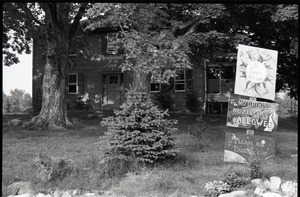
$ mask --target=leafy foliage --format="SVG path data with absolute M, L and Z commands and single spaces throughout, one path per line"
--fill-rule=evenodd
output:
M 35 165 L 37 168 L 37 178 L 47 181 L 59 180 L 63 180 L 63 179 L 74 171 L 74 167 L 71 161 L 70 160 L 62 159 L 58 159 L 52 158 L 48 156 L 44 153 L 39 153 L 36 159 L 35 160 Z
M 227 193 L 230 192 L 230 186 L 228 184 L 221 181 L 212 181 L 214 182 L 209 182 L 205 184 L 206 192 L 207 192 L 209 197 L 217 197 L 221 194 Z
M 176 21 L 171 20 L 171 16 L 166 11 L 166 4 L 131 4 L 95 3 L 87 15 L 91 21 L 87 28 L 92 30 L 100 27 L 111 26 L 117 26 L 120 30 L 120 35 L 118 35 L 117 39 L 121 44 L 124 50 L 125 60 L 121 67 L 122 71 L 134 71 L 134 80 L 132 86 L 133 89 L 141 89 L 145 90 L 147 87 L 147 77 L 142 77 L 150 75 L 152 76 L 152 80 L 161 83 L 168 83 L 170 78 L 176 76 L 175 69 L 180 69 L 191 68 L 191 66 L 188 55 L 189 49 L 187 38 L 183 36 L 175 36 L 173 27 Z
M 252 160 L 254 161 L 251 161 L 249 166 L 250 170 L 250 175 L 251 179 L 262 178 L 263 174 L 262 169 L 261 161 L 257 160 Z
M 234 170 L 231 170 L 227 172 L 225 176 L 224 182 L 228 184 L 230 187 L 230 189 L 231 191 L 236 188 L 239 188 L 247 184 L 247 179 L 244 177 L 236 173 Z
M 115 111 L 116 117 L 109 117 L 104 119 L 101 123 L 103 126 L 107 126 L 108 129 L 104 138 L 107 142 L 107 153 L 110 155 L 116 155 L 122 157 L 132 157 L 136 158 L 143 163 L 152 163 L 167 158 L 176 156 L 178 152 L 175 148 L 175 139 L 170 134 L 177 129 L 172 126 L 178 122 L 174 120 L 169 120 L 164 117 L 168 115 L 167 111 L 161 111 L 153 104 L 149 98 L 144 98 L 145 95 L 132 94 L 128 97 L 131 101 L 122 105 L 120 110 Z
M 31 108 L 31 98 L 30 94 L 26 93 L 25 92 L 24 90 L 16 89 L 10 91 L 10 95 L 5 95 L 3 92 L 3 111 L 4 113 L 19 112 L 27 110 Z
M 163 92 L 165 93 L 160 93 L 156 98 L 159 103 L 159 105 L 162 109 L 167 110 L 171 110 L 173 109 L 174 101 L 170 92 Z

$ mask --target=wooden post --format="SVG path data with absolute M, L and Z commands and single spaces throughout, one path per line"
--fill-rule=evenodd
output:
M 254 130 L 247 129 L 246 132 L 247 135 L 254 135 Z M 250 97 L 249 100 L 252 101 L 256 101 L 256 98 L 254 97 Z

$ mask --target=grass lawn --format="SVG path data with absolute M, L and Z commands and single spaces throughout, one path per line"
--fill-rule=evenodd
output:
M 244 164 L 227 163 L 223 162 L 224 152 L 224 141 L 226 131 L 230 131 L 244 134 L 246 130 L 231 128 L 225 126 L 225 117 L 221 116 L 207 116 L 203 118 L 209 126 L 208 127 L 200 140 L 196 137 L 188 133 L 188 126 L 196 123 L 196 116 L 184 114 L 172 114 L 171 117 L 179 120 L 178 131 L 174 134 L 177 139 L 178 147 L 181 152 L 181 156 L 175 161 L 149 168 L 143 168 L 137 171 L 128 173 L 124 176 L 120 177 L 113 177 L 109 179 L 104 179 L 98 171 L 97 165 L 99 152 L 96 144 L 99 140 L 99 136 L 103 135 L 104 129 L 100 125 L 100 119 L 94 119 L 90 120 L 78 118 L 76 122 L 76 129 L 67 131 L 35 130 L 27 130 L 21 127 L 5 125 L 8 119 L 18 117 L 17 115 L 13 116 L 3 116 L 3 128 L 2 133 L 3 137 L 2 192 L 10 184 L 17 180 L 32 181 L 38 190 L 45 190 L 57 187 L 63 189 L 80 189 L 89 190 L 106 189 L 118 194 L 132 197 L 137 196 L 180 196 L 205 195 L 204 185 L 209 181 L 218 180 L 223 180 L 226 172 L 231 168 L 238 172 L 245 172 L 250 169 Z M 290 156 L 298 153 L 298 132 L 297 119 L 286 119 L 279 119 L 279 126 L 278 131 L 270 133 L 256 131 L 255 135 L 271 136 L 275 138 L 276 144 L 276 155 L 274 159 L 267 160 L 262 163 L 263 171 L 270 176 L 278 176 L 285 180 L 297 180 L 297 159 Z M 40 151 L 56 158 L 65 158 L 71 160 L 74 164 L 76 168 L 80 170 L 61 181 L 43 182 L 36 178 L 35 158 Z M 27 115 L 18 116 L 24 120 L 31 118 Z

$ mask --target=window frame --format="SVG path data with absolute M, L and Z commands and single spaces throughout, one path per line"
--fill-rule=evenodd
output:
M 228 80 L 233 80 L 234 82 L 235 71 L 236 73 L 235 66 L 232 64 L 226 65 L 222 64 L 219 64 L 215 65 L 209 65 L 207 66 L 207 70 L 210 68 L 218 68 L 219 72 L 218 73 L 218 77 L 214 79 L 212 78 L 208 78 L 208 73 L 206 73 L 207 79 L 207 84 L 210 82 L 208 81 L 212 82 L 213 80 L 218 81 L 218 87 L 219 91 L 217 92 L 209 92 L 207 89 L 207 93 L 210 94 L 220 94 L 225 93 L 223 89 L 223 84 L 221 84 L 225 81 L 226 82 Z M 224 78 L 224 74 L 222 72 L 222 68 L 226 68 L 224 67 L 230 68 L 230 67 L 232 68 L 233 78 L 231 79 Z M 209 71 L 205 71 L 207 72 Z
M 78 79 L 78 73 L 69 73 L 68 76 L 68 94 L 78 94 L 79 93 L 78 88 L 79 88 L 78 85 L 79 80 Z M 70 75 L 75 75 L 76 77 L 76 82 L 74 83 L 70 83 L 69 81 Z M 74 85 L 72 86 L 76 85 L 76 92 L 70 92 L 70 85 Z
M 150 93 L 160 93 L 161 91 L 161 83 L 150 83 Z M 151 90 L 151 85 L 153 84 L 158 84 L 159 85 L 158 88 L 159 86 L 158 90 Z
M 111 50 L 110 52 L 109 47 L 110 49 L 109 44 L 109 43 L 113 42 L 109 40 L 109 35 L 113 35 L 116 36 L 117 34 L 117 32 L 108 32 L 110 33 L 106 33 L 106 54 L 113 55 L 117 55 L 118 53 L 118 51 L 120 47 L 118 46 L 116 50 Z
M 179 69 L 177 70 L 176 71 L 176 72 L 180 71 L 184 71 L 184 79 L 179 79 L 181 80 L 175 79 L 178 77 L 174 77 L 174 92 L 186 92 L 186 70 L 184 69 Z M 183 84 L 184 86 L 184 90 L 180 90 L 176 89 L 176 85 L 179 84 Z M 179 81 L 181 82 L 178 82 Z

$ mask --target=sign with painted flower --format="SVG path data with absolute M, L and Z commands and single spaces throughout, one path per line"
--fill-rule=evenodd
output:
M 276 77 L 277 63 L 278 51 L 255 47 L 239 44 L 238 46 L 236 78 L 235 79 L 235 86 L 234 93 L 237 94 L 247 96 L 272 100 L 275 100 L 275 89 Z
M 241 134 L 239 133 L 226 132 L 225 138 L 225 142 L 224 161 L 226 162 L 249 163 L 249 161 L 256 160 L 266 160 L 275 156 L 275 140 L 271 137 Z
M 229 100 L 228 104 L 227 121 L 226 125 L 232 127 L 242 128 L 254 130 L 259 130 L 264 131 L 271 132 L 277 129 L 278 121 L 278 113 L 277 113 L 279 105 L 277 103 L 273 103 L 256 101 L 247 100 L 245 99 L 235 98 Z

